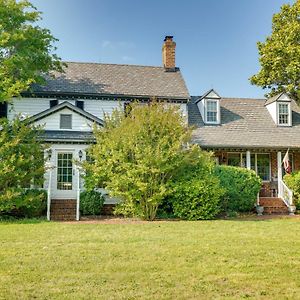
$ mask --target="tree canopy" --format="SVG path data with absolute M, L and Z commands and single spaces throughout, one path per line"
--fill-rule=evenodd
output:
M 32 83 L 43 83 L 43 77 L 41 76 L 51 70 L 62 70 L 61 59 L 54 53 L 56 48 L 53 44 L 57 41 L 48 29 L 42 28 L 35 23 L 41 19 L 41 14 L 29 1 L 25 0 L 18 1 L 14 0 L 0 0 L 0 102 L 7 101 L 13 97 L 19 96 L 22 91 L 26 91 Z
M 259 58 L 261 69 L 258 73 L 250 78 L 251 83 L 264 88 L 265 89 L 270 89 L 270 92 L 266 95 L 271 96 L 277 93 L 282 92 L 288 92 L 295 100 L 300 101 L 300 93 L 299 89 L 300 85 L 300 0 L 298 0 L 292 5 L 286 4 L 281 7 L 281 11 L 273 16 L 272 29 L 271 35 L 267 37 L 265 42 L 258 42 Z

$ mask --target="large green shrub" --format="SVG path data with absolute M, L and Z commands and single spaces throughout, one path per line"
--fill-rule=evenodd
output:
M 118 205 L 118 212 L 124 215 L 139 217 L 152 221 L 156 216 L 158 207 L 169 192 L 169 182 L 184 159 L 187 151 L 185 145 L 190 140 L 191 130 L 187 125 L 180 111 L 179 107 L 158 102 L 154 100 L 147 105 L 132 104 L 130 113 L 119 110 L 114 111 L 112 115 L 105 118 L 105 128 L 95 128 L 96 143 L 89 151 L 93 163 L 85 163 L 84 167 L 86 172 L 85 183 L 88 189 L 103 187 L 110 191 L 110 195 L 122 199 L 122 203 Z
M 286 174 L 284 177 L 284 181 L 289 188 L 293 191 L 293 197 L 294 205 L 296 206 L 297 210 L 300 210 L 300 171 L 296 171 L 298 172 L 294 172 L 291 174 Z
M 99 215 L 101 212 L 105 200 L 102 194 L 99 192 L 93 190 L 91 191 L 85 191 L 81 192 L 80 197 L 80 210 L 83 215 Z
M 219 178 L 221 186 L 224 188 L 225 192 L 222 198 L 221 203 L 223 210 L 226 211 L 247 212 L 252 210 L 255 205 L 257 199 L 257 195 L 261 187 L 261 179 L 256 175 L 254 171 L 243 168 L 230 166 L 216 166 L 215 173 Z
M 208 175 L 201 178 L 196 178 L 189 180 L 185 181 L 177 182 L 174 188 L 173 203 L 173 207 L 174 215 L 178 217 L 183 219 L 194 220 L 200 220 L 213 219 L 220 211 L 220 197 L 223 192 L 220 187 L 218 178 L 212 175 Z
M 5 215 L 12 215 L 18 217 L 28 217 L 28 218 L 41 216 L 45 213 L 46 209 L 47 201 L 47 195 L 46 191 L 42 190 L 30 189 L 25 190 L 21 189 L 8 189 L 0 194 L 0 214 Z
M 214 218 L 220 211 L 219 201 L 223 193 L 223 191 L 219 184 L 219 180 L 214 173 L 214 163 L 211 158 L 209 153 L 195 148 L 192 159 L 187 161 L 185 165 L 174 178 L 172 182 L 172 193 L 169 197 L 172 203 L 173 211 L 174 215 L 179 218 L 191 220 L 210 219 Z M 164 206 L 168 206 L 164 202 Z

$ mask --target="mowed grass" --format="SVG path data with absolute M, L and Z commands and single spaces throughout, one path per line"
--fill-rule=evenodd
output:
M 260 221 L 232 220 L 203 221 L 197 222 L 160 222 L 117 224 L 74 224 L 41 222 L 36 224 L 24 224 L 0 223 L 0 299 L 221 299 L 237 299 L 244 298 L 267 299 L 300 299 L 300 219 L 276 219 Z

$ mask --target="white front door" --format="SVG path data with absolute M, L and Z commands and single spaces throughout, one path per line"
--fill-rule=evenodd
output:
M 74 162 L 74 151 L 56 151 L 56 167 L 54 171 L 53 186 L 53 190 L 52 188 L 53 193 L 52 198 L 57 199 L 76 199 L 76 177 L 77 173 L 75 169 Z

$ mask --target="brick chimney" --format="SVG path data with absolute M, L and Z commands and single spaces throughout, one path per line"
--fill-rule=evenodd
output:
M 173 40 L 173 36 L 166 36 L 164 40 L 164 43 L 162 49 L 162 53 L 163 65 L 167 72 L 168 71 L 174 71 L 176 70 L 175 57 L 175 52 L 176 44 Z

